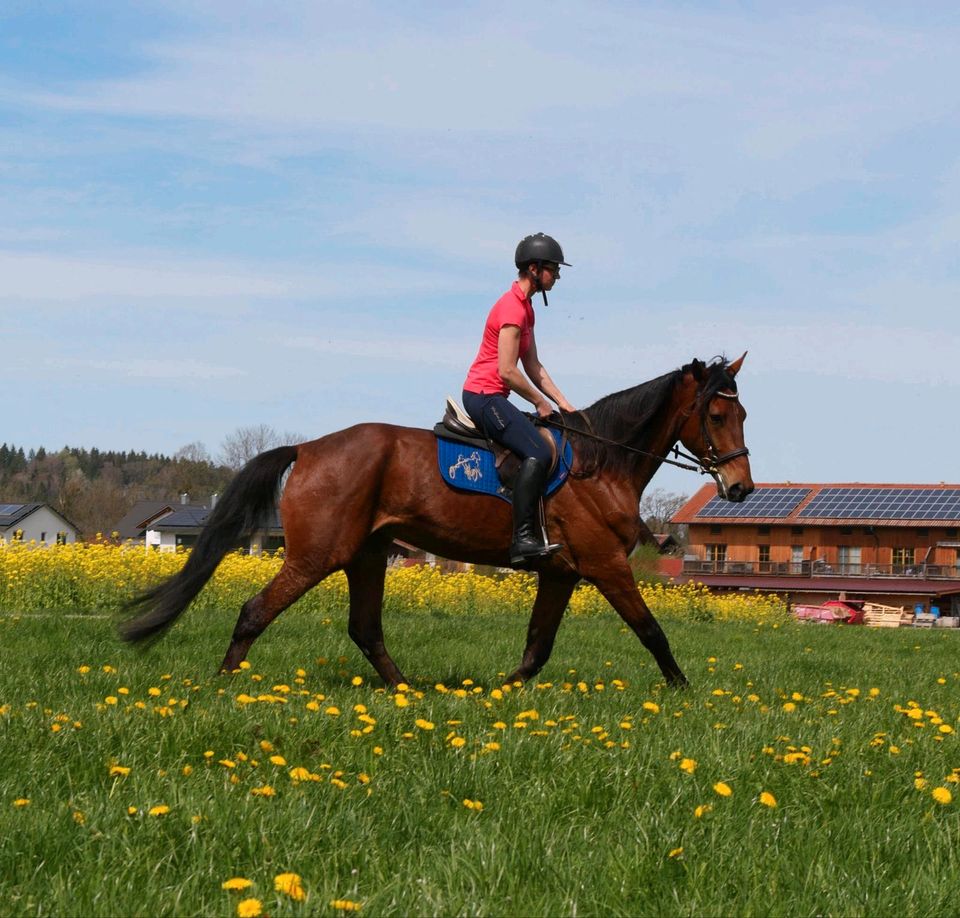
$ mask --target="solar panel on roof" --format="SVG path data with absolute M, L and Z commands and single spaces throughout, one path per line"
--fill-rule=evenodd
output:
M 20 511 L 24 505 L 22 504 L 0 504 L 0 515 L 12 515 Z
M 742 502 L 734 503 L 715 496 L 695 515 L 699 517 L 748 518 L 754 517 L 775 519 L 788 517 L 809 493 L 811 489 L 786 487 L 759 487 Z
M 960 489 L 877 488 L 873 489 L 843 488 L 823 488 L 799 514 L 799 518 L 825 518 L 848 519 L 868 518 L 889 519 L 960 519 Z

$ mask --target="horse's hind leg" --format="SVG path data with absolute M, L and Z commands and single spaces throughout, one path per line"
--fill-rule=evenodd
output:
M 233 672 L 246 657 L 252 644 L 275 618 L 323 578 L 315 573 L 308 574 L 293 566 L 287 560 L 274 578 L 266 587 L 244 604 L 233 633 L 231 642 L 220 668 L 220 672 Z
M 552 578 L 545 574 L 541 574 L 537 594 L 528 628 L 527 642 L 521 664 L 508 678 L 506 682 L 526 681 L 536 675 L 546 663 L 551 653 L 560 622 L 579 576 Z
M 382 628 L 382 607 L 387 559 L 387 546 L 371 544 L 363 549 L 345 569 L 348 580 L 350 604 L 348 633 L 387 685 L 396 686 L 407 681 L 386 650 Z

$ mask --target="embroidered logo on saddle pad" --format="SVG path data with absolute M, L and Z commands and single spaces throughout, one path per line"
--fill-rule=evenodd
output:
M 512 503 L 512 490 L 502 484 L 495 463 L 494 454 L 489 450 L 478 445 L 474 447 L 438 436 L 438 463 L 441 476 L 447 484 L 459 490 L 488 494 Z M 567 478 L 572 464 L 573 454 L 570 442 L 563 442 L 563 453 L 545 488 L 545 495 L 550 495 L 560 487 Z M 550 430 L 559 451 L 561 443 L 561 431 Z

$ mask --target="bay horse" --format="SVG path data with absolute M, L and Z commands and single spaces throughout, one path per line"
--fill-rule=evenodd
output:
M 181 571 L 129 603 L 132 614 L 121 626 L 121 635 L 131 643 L 161 636 L 196 596 L 226 554 L 259 529 L 274 510 L 281 478 L 293 463 L 279 503 L 286 544 L 283 566 L 271 582 L 243 605 L 220 671 L 232 672 L 244 661 L 254 641 L 281 612 L 334 571 L 345 570 L 349 589 L 348 633 L 387 685 L 396 686 L 407 681 L 386 649 L 382 627 L 382 604 L 389 549 L 395 538 L 449 559 L 506 567 L 513 523 L 509 504 L 491 496 L 454 490 L 440 479 L 435 436 L 432 431 L 366 422 L 299 445 L 278 447 L 254 457 L 235 477 L 217 503 Z M 607 396 L 582 411 L 562 416 L 575 453 L 569 480 L 545 503 L 548 532 L 564 549 L 537 564 L 538 586 L 521 663 L 506 682 L 525 681 L 537 674 L 549 659 L 562 615 L 579 580 L 592 582 L 654 657 L 668 685 L 687 684 L 664 635 L 637 588 L 627 557 L 640 539 L 639 499 L 645 487 L 678 440 L 716 481 L 721 498 L 742 502 L 753 489 L 735 378 L 746 354 L 731 364 L 719 357 L 709 364 L 698 360 L 643 384 Z

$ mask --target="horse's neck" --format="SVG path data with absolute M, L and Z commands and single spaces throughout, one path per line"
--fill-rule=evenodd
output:
M 684 379 L 681 379 L 658 414 L 661 421 L 659 428 L 648 441 L 645 449 L 655 457 L 646 458 L 639 464 L 633 481 L 640 495 L 657 471 L 670 450 L 678 440 L 680 432 L 693 410 L 695 395 L 689 393 Z

